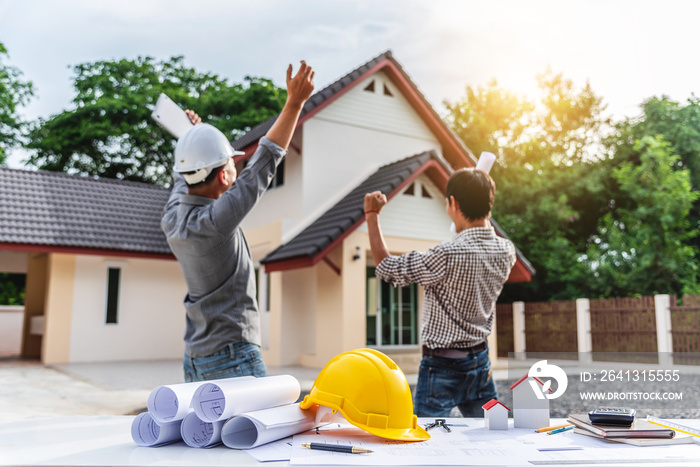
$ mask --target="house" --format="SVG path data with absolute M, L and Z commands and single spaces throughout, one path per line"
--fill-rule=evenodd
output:
M 390 252 L 423 251 L 451 237 L 444 199 L 445 185 L 453 169 L 475 166 L 475 158 L 432 108 L 390 52 L 385 52 L 313 95 L 305 105 L 286 158 L 269 190 L 242 223 L 258 272 L 258 296 L 263 324 L 263 354 L 268 366 L 297 365 L 320 368 L 332 357 L 349 349 L 368 346 L 382 350 L 407 371 L 415 371 L 420 360 L 419 331 L 422 294 L 419 286 L 395 288 L 375 278 L 364 217 L 363 194 L 381 189 L 390 200 L 382 213 L 382 225 Z M 178 268 L 157 225 L 168 190 L 122 182 L 1 169 L 14 177 L 39 177 L 63 185 L 42 197 L 42 208 L 26 213 L 30 188 L 17 196 L 16 203 L 0 220 L 21 218 L 22 226 L 0 226 L 0 254 L 18 254 L 39 263 L 37 277 L 43 277 L 44 294 L 28 305 L 27 316 L 44 315 L 43 361 L 63 361 L 181 357 L 184 310 L 181 304 L 186 289 Z M 240 171 L 275 118 L 257 126 L 231 144 L 246 154 L 235 159 Z M 110 303 L 109 284 L 118 276 L 121 281 L 118 323 L 104 323 Z M 509 282 L 529 281 L 535 271 L 520 251 Z M 129 204 L 132 194 L 116 198 L 102 191 L 148 192 L 149 201 Z M 120 343 L 104 338 L 129 325 L 129 336 L 139 326 L 139 332 Z M 125 213 L 139 206 L 139 222 L 127 227 Z M 92 210 L 84 200 L 104 197 L 111 202 Z M 92 243 L 93 229 L 105 230 L 106 244 Z M 56 350 L 54 333 L 73 336 Z M 141 229 L 147 237 L 128 243 L 134 229 Z M 75 217 L 53 219 L 50 208 Z M 42 219 L 42 228 L 34 226 L 35 215 Z M 491 347 L 495 359 L 495 332 Z M 492 221 L 500 236 L 505 233 Z
M 160 216 L 170 190 L 148 184 L 107 179 L 80 177 L 60 173 L 0 168 L 0 271 L 27 274 L 23 325 L 17 332 L 21 334 L 21 356 L 38 357 L 45 363 L 176 358 L 183 353 L 184 312 L 182 302 L 186 287 L 179 268 L 160 229 Z
M 481 407 L 484 409 L 484 414 L 485 428 L 491 430 L 508 430 L 508 413 L 510 409 L 496 399 L 492 399 Z
M 545 397 L 538 397 L 538 390 L 540 395 L 546 392 L 551 392 L 551 389 L 545 389 L 545 384 L 538 378 L 526 375 L 512 385 L 511 385 L 514 427 L 517 428 L 532 428 L 536 429 L 549 426 L 550 414 L 549 399 Z

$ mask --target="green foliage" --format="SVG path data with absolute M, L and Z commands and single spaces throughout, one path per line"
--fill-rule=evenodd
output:
M 3 64 L 3 59 L 9 55 L 5 45 L 0 41 L 0 165 L 4 165 L 7 155 L 7 150 L 22 142 L 23 129 L 26 124 L 17 113 L 19 107 L 26 105 L 34 93 L 33 83 L 21 80 L 22 73 L 17 68 Z
M 698 199 L 698 193 L 691 189 L 690 170 L 678 169 L 681 157 L 674 153 L 673 148 L 660 136 L 644 136 L 641 140 L 637 140 L 632 149 L 634 156 L 623 162 L 612 172 L 627 200 L 624 207 L 620 207 L 601 218 L 599 232 L 590 246 L 586 260 L 595 273 L 597 293 L 602 296 L 624 296 L 633 293 L 644 295 L 663 293 L 697 293 L 698 264 L 693 260 L 696 253 L 695 248 L 689 241 L 697 236 L 697 230 L 690 228 L 688 217 L 693 202 Z
M 500 301 L 524 300 L 535 301 L 586 296 L 590 271 L 579 259 L 589 237 L 596 232 L 597 220 L 607 209 L 608 202 L 604 190 L 604 172 L 597 167 L 598 158 L 591 154 L 607 122 L 601 116 L 602 100 L 593 93 L 589 86 L 577 91 L 570 80 L 548 73 L 539 77 L 539 85 L 544 97 L 541 102 L 533 103 L 500 89 L 495 81 L 477 89 L 467 88 L 465 100 L 452 105 L 447 104 L 449 112 L 448 120 L 456 132 L 474 152 L 489 151 L 499 155 L 491 174 L 498 186 L 493 216 L 538 271 L 531 283 L 506 285 Z
M 175 140 L 149 117 L 160 93 L 165 93 L 184 108 L 194 109 L 206 122 L 217 127 L 232 139 L 279 112 L 286 98 L 286 91 L 277 87 L 268 79 L 246 76 L 244 84 L 229 84 L 226 79 L 210 73 L 201 73 L 184 65 L 183 56 L 159 62 L 150 57 L 139 57 L 134 60 L 100 61 L 76 65 L 74 109 L 64 111 L 36 125 L 30 133 L 31 142 L 29 147 L 37 151 L 29 158 L 29 163 L 41 169 L 55 171 L 166 184 L 170 181 Z
M 26 275 L 22 274 L 18 274 L 0 273 L 0 305 L 23 305 L 25 297 L 25 287 Z
M 664 96 L 647 99 L 641 106 L 643 113 L 640 118 L 623 120 L 616 127 L 616 133 L 607 141 L 616 155 L 616 159 L 621 162 L 626 161 L 637 163 L 639 155 L 634 149 L 635 142 L 646 136 L 660 136 L 672 146 L 673 152 L 679 156 L 675 161 L 675 169 L 685 169 L 689 171 L 691 187 L 695 191 L 700 190 L 700 99 L 693 95 L 683 104 Z M 694 231 L 700 229 L 700 199 L 696 199 L 688 215 L 690 226 Z M 700 235 L 687 241 L 695 247 L 695 263 L 700 262 Z M 617 197 L 613 190 L 610 197 L 617 200 L 618 204 L 624 204 L 624 198 Z

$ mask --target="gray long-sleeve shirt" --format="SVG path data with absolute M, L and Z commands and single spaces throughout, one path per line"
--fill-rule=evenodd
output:
M 186 311 L 186 326 L 185 335 L 186 353 L 193 358 L 211 355 L 230 343 L 247 342 L 261 344 L 260 319 L 257 305 L 254 269 L 251 254 L 240 224 L 268 187 L 286 151 L 266 138 L 262 138 L 247 167 L 241 172 L 231 188 L 217 200 L 187 194 L 187 187 L 181 175 L 175 173 L 173 190 L 164 210 L 161 225 L 171 249 L 177 258 L 187 284 L 188 292 L 184 300 Z

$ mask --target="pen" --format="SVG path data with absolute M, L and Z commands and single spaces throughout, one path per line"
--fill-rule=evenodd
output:
M 372 453 L 373 451 L 364 448 L 351 446 L 317 443 L 302 443 L 302 447 L 314 450 L 320 450 L 338 452 L 357 454 Z
M 535 432 L 539 433 L 547 431 L 550 431 L 562 428 L 569 426 L 573 426 L 570 424 L 563 424 L 561 425 L 554 426 L 548 427 L 546 427 L 535 430 Z
M 556 429 L 548 432 L 549 435 L 558 433 L 570 430 L 574 428 L 574 425 L 570 425 L 565 427 Z

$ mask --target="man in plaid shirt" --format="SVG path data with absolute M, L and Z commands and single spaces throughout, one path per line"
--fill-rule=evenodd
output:
M 414 413 L 420 417 L 447 417 L 456 405 L 465 417 L 483 417 L 482 405 L 498 396 L 491 374 L 491 369 L 486 339 L 493 329 L 495 303 L 516 260 L 515 248 L 509 240 L 497 236 L 489 221 L 495 194 L 495 185 L 488 173 L 473 169 L 461 169 L 452 174 L 446 187 L 446 211 L 454 223 L 457 234 L 453 239 L 442 243 L 424 253 L 410 252 L 396 257 L 389 254 L 379 223 L 379 213 L 388 200 L 380 191 L 365 195 L 364 206 L 372 253 L 378 277 L 396 286 L 406 286 L 414 282 L 424 286 L 424 305 L 421 335 L 423 357 L 420 366 L 414 404 Z

